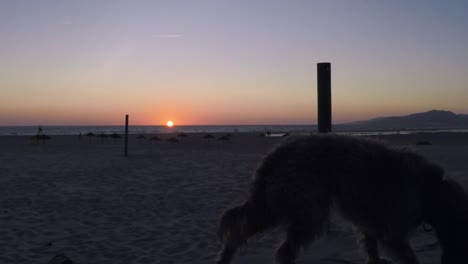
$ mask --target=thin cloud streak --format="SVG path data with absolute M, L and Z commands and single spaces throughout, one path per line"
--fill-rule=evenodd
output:
M 184 36 L 185 35 L 175 34 L 162 34 L 158 35 L 158 37 L 163 38 L 183 38 Z

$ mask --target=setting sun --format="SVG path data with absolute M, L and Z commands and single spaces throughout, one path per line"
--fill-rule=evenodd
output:
M 173 125 L 174 125 L 172 121 L 167 121 L 167 126 L 169 127 L 173 127 Z

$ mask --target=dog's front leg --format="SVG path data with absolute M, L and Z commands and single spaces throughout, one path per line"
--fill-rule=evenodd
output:
M 360 231 L 358 232 L 357 233 L 358 239 L 358 243 L 362 251 L 363 251 L 367 258 L 366 263 L 369 264 L 391 264 L 391 262 L 385 259 L 381 259 L 379 255 L 377 239 L 364 232 Z

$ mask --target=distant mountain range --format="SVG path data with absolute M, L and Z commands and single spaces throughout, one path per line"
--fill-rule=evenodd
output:
M 376 129 L 380 130 L 397 129 L 445 129 L 464 128 L 468 128 L 468 115 L 464 114 L 456 114 L 450 111 L 438 110 L 432 110 L 425 112 L 412 114 L 403 116 L 379 117 L 364 121 L 358 121 L 349 123 L 341 124 L 342 128 L 361 129 Z

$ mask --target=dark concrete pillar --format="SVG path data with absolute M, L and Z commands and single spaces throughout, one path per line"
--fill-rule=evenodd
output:
M 317 87 L 318 109 L 318 133 L 327 133 L 332 131 L 332 121 L 331 98 L 331 64 L 327 62 L 317 63 Z

